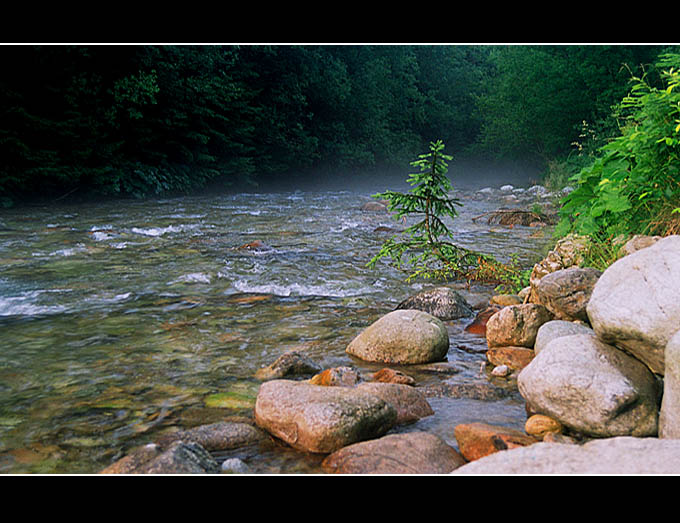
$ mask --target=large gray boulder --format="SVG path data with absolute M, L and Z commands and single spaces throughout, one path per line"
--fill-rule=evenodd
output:
M 535 296 L 534 303 L 542 304 L 552 312 L 556 319 L 571 321 L 577 320 L 588 321 L 586 309 L 594 287 L 602 272 L 593 268 L 585 268 L 573 266 L 546 275 L 538 281 L 535 287 Z
M 396 310 L 385 315 L 362 331 L 346 348 L 346 352 L 365 361 L 399 364 L 416 364 L 433 362 L 445 359 L 449 346 L 449 338 L 447 329 L 441 320 L 427 313 L 416 310 Z
M 659 437 L 678 439 L 680 438 L 680 330 L 670 340 L 665 350 L 665 370 L 663 396 L 659 420 Z
M 570 321 L 560 320 L 553 320 L 545 323 L 538 329 L 533 349 L 536 354 L 540 352 L 545 346 L 553 340 L 560 337 L 578 334 L 587 334 L 595 336 L 594 331 L 586 325 Z
M 314 453 L 329 453 L 353 443 L 382 436 L 397 422 L 397 411 L 393 406 L 373 394 L 355 388 L 326 386 L 282 379 L 265 382 L 261 385 L 255 405 L 255 420 L 257 425 L 297 449 Z
M 657 434 L 660 388 L 655 377 L 645 365 L 617 348 L 610 346 L 587 334 L 558 337 L 544 347 L 518 375 L 518 389 L 533 411 L 550 416 L 576 432 L 595 437 L 634 436 L 652 436 Z
M 472 308 L 461 294 L 455 290 L 448 287 L 437 287 L 435 288 L 426 290 L 409 297 L 400 303 L 396 308 L 397 310 L 408 309 L 420 310 L 436 317 L 442 320 L 451 320 L 471 316 L 472 314 Z
M 598 337 L 607 343 L 620 347 L 648 365 L 653 372 L 664 375 L 664 351 L 670 339 L 680 328 L 680 241 L 680 236 L 669 236 L 658 241 L 649 247 L 642 249 L 620 259 L 606 269 L 594 287 L 587 309 L 589 320 Z
M 593 440 L 581 445 L 540 442 L 526 447 L 521 447 L 497 452 L 464 465 L 454 470 L 452 474 L 607 474 L 680 474 L 680 440 L 667 440 L 655 438 L 618 437 L 598 440 Z

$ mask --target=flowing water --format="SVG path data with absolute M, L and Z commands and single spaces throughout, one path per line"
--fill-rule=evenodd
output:
M 98 472 L 134 447 L 151 441 L 164 431 L 214 422 L 232 415 L 250 415 L 260 383 L 253 374 L 293 348 L 303 350 L 322 367 L 352 366 L 365 373 L 381 368 L 349 357 L 344 348 L 361 330 L 410 295 L 432 284 L 404 282 L 404 275 L 383 263 L 372 269 L 364 267 L 388 236 L 376 227 L 401 227 L 386 213 L 360 211 L 371 194 L 346 191 L 301 192 L 297 191 L 74 205 L 57 205 L 4 210 L 0 219 L 0 474 L 89 474 Z M 506 259 L 516 252 L 525 265 L 538 261 L 551 237 L 530 227 L 493 227 L 472 218 L 499 206 L 471 191 L 464 194 L 460 217 L 451 225 L 458 243 Z M 525 419 L 524 403 L 513 391 L 496 401 L 446 397 L 428 398 L 436 414 L 402 430 L 429 430 L 456 446 L 452 427 L 461 422 L 479 421 L 521 427 Z M 448 360 L 458 371 L 452 375 L 417 374 L 419 385 L 437 380 L 449 383 L 489 383 L 490 377 L 479 370 L 484 358 L 485 340 L 462 331 L 469 319 L 446 322 L 452 340 Z M 290 450 L 284 444 L 236 453 L 257 473 L 318 473 L 319 457 Z M 471 303 L 489 297 L 491 289 L 456 285 Z M 262 249 L 239 249 L 241 245 L 261 241 Z

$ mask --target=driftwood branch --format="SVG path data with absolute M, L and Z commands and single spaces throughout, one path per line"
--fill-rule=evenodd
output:
M 520 224 L 527 225 L 532 222 L 539 222 L 546 223 L 546 217 L 534 212 L 520 209 L 498 209 L 498 210 L 487 212 L 472 218 L 472 221 L 475 222 L 482 218 L 488 217 L 487 222 L 489 225 L 494 221 L 502 225 Z

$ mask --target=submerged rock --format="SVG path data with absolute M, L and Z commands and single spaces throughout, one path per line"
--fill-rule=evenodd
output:
M 182 441 L 175 441 L 161 454 L 157 445 L 149 445 L 139 449 L 100 472 L 102 474 L 205 474 L 219 474 L 220 466 L 210 454 L 200 445 L 196 443 L 186 443 Z
M 479 312 L 471 323 L 466 326 L 464 330 L 468 333 L 482 336 L 486 336 L 486 330 L 489 319 L 502 308 L 500 305 L 492 305 L 487 307 Z
M 384 368 L 371 375 L 371 379 L 376 382 L 396 383 L 414 386 L 416 382 L 414 378 L 400 371 L 388 368 Z
M 520 446 L 525 446 L 537 443 L 536 439 L 519 430 L 501 426 L 497 426 L 484 423 L 470 423 L 457 425 L 454 430 L 454 435 L 458 444 L 459 449 L 463 457 L 468 461 L 473 461 L 496 452 L 513 448 Z
M 278 379 L 289 376 L 296 376 L 310 374 L 314 374 L 320 371 L 322 368 L 301 351 L 292 350 L 285 353 L 270 365 L 260 369 L 256 372 L 255 377 L 261 380 L 265 380 Z
M 380 438 L 347 446 L 327 456 L 321 464 L 326 472 L 344 474 L 446 474 L 463 465 L 465 461 L 456 450 L 436 435 L 425 432 L 413 432 L 384 436 Z
M 366 361 L 389 363 L 412 364 L 433 362 L 443 360 L 448 352 L 449 344 L 448 332 L 441 320 L 427 313 L 416 310 L 396 310 L 382 317 L 361 332 L 346 348 L 347 353 Z
M 288 380 L 274 380 L 263 383 L 258 394 L 255 409 L 255 420 L 260 427 L 297 449 L 314 453 L 330 453 L 344 446 L 364 440 L 383 436 L 397 421 L 397 410 L 390 404 L 368 392 L 348 387 L 329 387 Z
M 358 384 L 361 380 L 359 373 L 354 369 L 350 367 L 337 367 L 327 369 L 312 377 L 309 381 L 310 384 L 325 386 L 339 386 L 352 387 Z
M 167 447 L 178 440 L 187 443 L 196 443 L 209 451 L 225 450 L 255 444 L 265 439 L 265 434 L 258 428 L 246 423 L 228 422 L 219 422 L 163 435 L 155 442 L 162 447 Z
M 442 320 L 451 320 L 470 316 L 472 313 L 472 308 L 461 294 L 455 290 L 448 287 L 439 287 L 432 289 L 423 291 L 402 301 L 396 308 L 398 310 L 409 309 L 422 311 L 432 315 Z
M 159 445 L 152 443 L 132 450 L 127 455 L 100 471 L 99 474 L 134 474 L 143 465 L 160 455 L 161 451 Z
M 535 354 L 533 349 L 522 347 L 505 346 L 507 347 L 496 347 L 489 349 L 486 353 L 487 360 L 495 366 L 499 366 L 504 365 L 513 370 L 520 370 L 527 366 L 532 360 Z
M 383 201 L 370 201 L 365 203 L 360 207 L 361 211 L 369 211 L 388 212 L 388 207 L 387 202 Z

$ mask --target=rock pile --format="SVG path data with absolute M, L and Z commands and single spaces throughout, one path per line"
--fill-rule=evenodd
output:
M 680 437 L 680 301 L 680 235 L 649 240 L 637 236 L 623 248 L 628 254 L 602 272 L 580 268 L 579 238 L 566 238 L 533 270 L 529 303 L 545 307 L 552 317 L 529 321 L 530 314 L 514 305 L 505 307 L 489 319 L 486 334 L 491 353 L 495 346 L 523 342 L 525 347 L 533 334 L 533 355 L 515 376 L 520 394 L 526 400 L 528 412 L 542 416 L 540 426 L 552 422 L 557 429 L 547 432 L 536 429 L 534 415 L 527 421 L 526 432 L 544 443 L 520 445 L 525 448 L 487 454 L 457 469 L 455 473 L 680 473 L 679 441 L 661 441 Z M 580 445 L 557 445 L 555 441 L 588 442 Z M 500 363 L 495 354 L 488 354 L 489 361 L 496 366 Z

